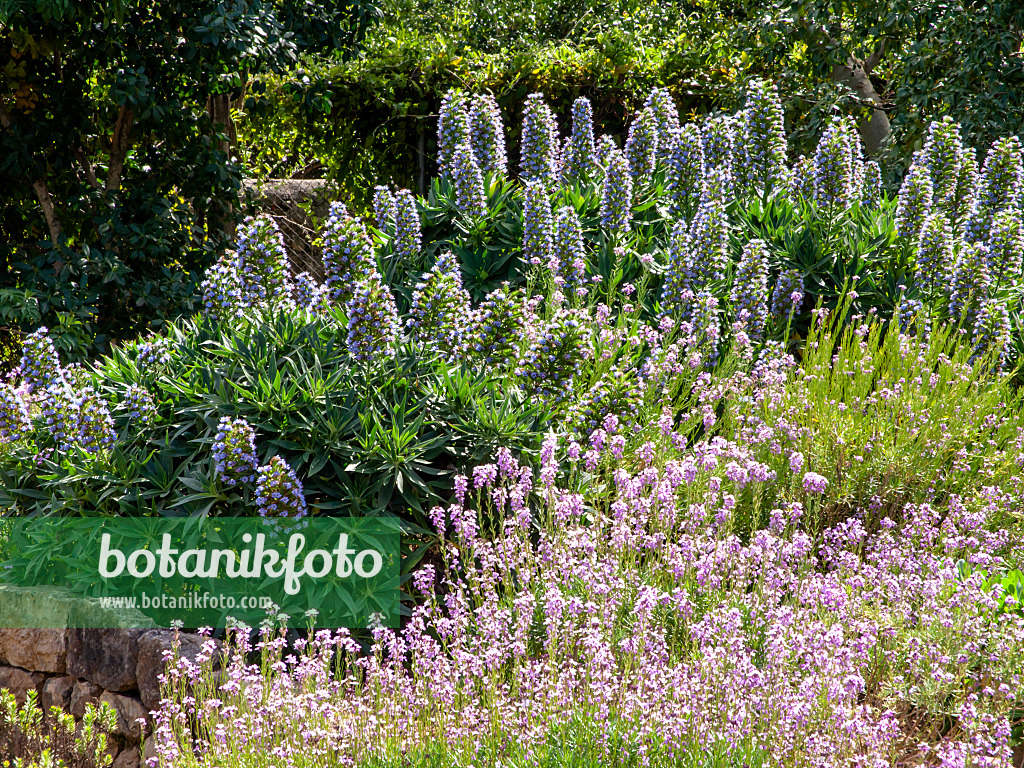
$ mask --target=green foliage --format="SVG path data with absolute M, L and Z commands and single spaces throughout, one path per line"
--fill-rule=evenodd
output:
M 108 768 L 113 762 L 112 756 L 107 752 L 108 734 L 115 730 L 117 715 L 111 705 L 105 702 L 97 706 L 92 703 L 86 705 L 80 728 L 76 728 L 75 718 L 54 705 L 45 715 L 38 702 L 38 692 L 32 688 L 26 693 L 24 702 L 19 706 L 13 693 L 5 689 L 0 689 L 0 753 L 3 757 L 2 768 Z
M 255 429 L 257 450 L 261 464 L 280 454 L 296 472 L 312 512 L 362 515 L 395 514 L 423 526 L 429 508 L 448 495 L 454 473 L 489 457 L 500 445 L 519 451 L 535 446 L 544 414 L 499 378 L 447 362 L 407 344 L 374 369 L 354 365 L 345 346 L 346 324 L 339 311 L 316 317 L 284 311 L 223 327 L 210 320 L 181 321 L 170 326 L 170 362 L 155 366 L 138 361 L 138 343 L 116 348 L 93 368 L 90 378 L 105 401 L 124 402 L 126 388 L 134 383 L 150 391 L 159 413 L 153 425 L 140 425 L 123 409 L 112 410 L 118 440 L 111 450 L 97 457 L 83 452 L 50 454 L 45 433 L 37 433 L 36 450 L 21 445 L 8 456 L 0 473 L 0 504 L 17 513 L 206 515 L 250 513 L 253 491 L 224 482 L 216 472 L 211 449 L 221 416 L 245 417 Z

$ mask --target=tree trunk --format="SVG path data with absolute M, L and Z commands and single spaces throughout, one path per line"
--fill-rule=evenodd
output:
M 46 183 L 42 177 L 30 182 L 30 183 L 43 211 L 51 241 L 56 245 L 62 229 L 61 224 Z M 0 125 L 9 130 L 12 124 L 12 120 L 8 111 L 0 105 Z
M 875 90 L 870 78 L 870 73 L 883 54 L 884 48 L 881 44 L 878 49 L 866 59 L 860 59 L 851 54 L 846 64 L 833 67 L 832 78 L 834 83 L 845 85 L 855 92 L 862 101 L 882 105 L 882 100 Z M 869 117 L 864 118 L 860 123 L 859 128 L 868 155 L 874 156 L 881 149 L 891 132 L 890 121 L 885 111 L 881 109 L 874 109 Z

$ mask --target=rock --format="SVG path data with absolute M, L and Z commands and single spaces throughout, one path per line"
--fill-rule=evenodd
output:
M 155 736 L 151 734 L 145 740 L 142 746 L 142 760 L 146 761 L 156 757 L 156 749 Z
M 66 669 L 67 639 L 66 631 L 59 629 L 2 629 L 0 633 L 0 658 L 7 664 L 35 671 L 54 673 L 64 673 Z
M 107 703 L 117 712 L 117 724 L 112 734 L 127 738 L 131 742 L 140 742 L 143 735 L 143 726 L 137 720 L 147 718 L 148 712 L 139 700 L 107 691 L 102 694 L 99 699 L 100 704 Z
M 72 693 L 77 682 L 76 678 L 69 676 L 48 678 L 43 685 L 40 700 L 44 712 L 48 713 L 53 705 L 65 711 L 70 711 Z
M 67 657 L 67 673 L 76 677 L 83 678 L 111 691 L 128 691 L 137 687 L 136 672 L 138 661 L 138 641 L 142 631 L 133 629 L 71 629 L 69 633 Z
M 33 629 L 42 628 L 62 629 L 72 627 L 85 627 L 154 628 L 156 623 L 136 609 L 122 608 L 110 609 L 98 598 L 85 598 L 66 588 L 51 586 L 25 587 L 0 583 L 0 627 Z
M 75 685 L 71 695 L 70 706 L 70 713 L 79 719 L 84 715 L 87 704 L 91 703 L 95 705 L 103 691 L 102 687 L 87 681 L 78 681 Z
M 140 768 L 140 759 L 139 748 L 136 746 L 129 746 L 122 751 L 112 765 L 111 768 Z
M 27 671 L 18 667 L 6 666 L 0 666 L 0 689 L 6 689 L 13 693 L 19 706 L 24 703 L 28 691 L 33 690 L 38 691 L 46 677 L 43 673 Z
M 146 633 L 140 638 L 138 646 L 138 663 L 136 674 L 141 701 L 150 710 L 157 709 L 161 700 L 158 676 L 165 671 L 164 652 L 172 648 L 174 639 L 174 631 L 155 630 Z M 207 639 L 201 636 L 180 634 L 179 656 L 194 662 Z M 218 641 L 216 654 L 220 653 L 220 645 Z M 215 662 L 220 659 L 215 655 Z

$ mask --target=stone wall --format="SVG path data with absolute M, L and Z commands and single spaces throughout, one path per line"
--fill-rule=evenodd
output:
M 117 714 L 117 725 L 109 741 L 115 768 L 139 768 L 143 758 L 153 756 L 150 712 L 158 707 L 160 700 L 159 677 L 165 669 L 164 653 L 173 647 L 175 632 L 144 626 L 130 626 L 112 629 L 55 627 L 46 628 L 18 628 L 0 629 L 0 687 L 10 690 L 21 705 L 29 690 L 35 690 L 44 712 L 56 705 L 80 719 L 88 703 L 108 702 Z M 78 620 L 84 612 L 98 624 L 149 623 L 136 616 L 110 618 L 99 613 L 93 601 L 74 597 L 64 590 L 45 588 L 15 588 L 0 585 L 0 627 L 26 623 L 27 617 L 10 609 L 28 598 L 36 606 L 49 602 L 57 607 L 57 613 L 48 613 L 42 624 L 68 624 L 68 617 Z M 206 639 L 197 635 L 179 633 L 179 656 L 194 660 Z M 138 719 L 148 720 L 144 727 Z

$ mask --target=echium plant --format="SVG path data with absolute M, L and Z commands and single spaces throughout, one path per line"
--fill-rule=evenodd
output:
M 525 390 L 553 407 L 562 403 L 572 393 L 583 364 L 587 345 L 586 325 L 578 311 L 562 309 L 543 327 L 524 354 L 517 372 Z
M 949 314 L 970 335 L 974 335 L 982 303 L 990 297 L 991 280 L 988 265 L 988 247 L 980 243 L 964 243 L 958 254 L 954 265 L 950 282 L 950 291 Z
M 899 192 L 895 216 L 896 233 L 912 243 L 916 243 L 924 226 L 925 221 L 932 210 L 932 183 L 929 169 L 920 162 L 914 162 L 904 179 Z
M 676 221 L 670 234 L 668 254 L 669 260 L 662 286 L 661 302 L 661 312 L 662 316 L 673 315 L 685 315 L 693 295 L 688 274 L 687 260 L 689 252 L 689 226 L 683 218 Z
M 217 263 L 208 268 L 201 284 L 204 312 L 208 316 L 221 322 L 228 322 L 240 314 L 249 304 L 237 266 L 237 262 L 233 252 L 227 252 L 221 256 Z
M 752 189 L 767 192 L 786 178 L 786 164 L 787 142 L 784 128 L 783 109 L 776 87 L 769 81 L 757 79 L 750 82 L 747 87 L 747 117 L 742 148 L 748 165 L 747 176 Z
M 642 390 L 635 367 L 615 364 L 607 374 L 598 378 L 582 396 L 570 406 L 566 415 L 566 422 L 570 431 L 574 432 L 581 438 L 587 438 L 604 423 L 608 416 L 613 415 L 618 418 L 620 427 L 627 427 L 635 423 L 637 413 L 643 398 Z
M 136 353 L 136 366 L 141 376 L 152 377 L 158 374 L 172 362 L 171 340 L 164 336 L 153 336 L 137 346 Z
M 40 404 L 43 423 L 60 452 L 66 452 L 78 442 L 78 430 L 79 404 L 70 386 L 64 380 L 56 380 L 44 388 L 44 396 Z
M 256 475 L 256 485 L 254 497 L 258 513 L 263 517 L 271 518 L 278 517 L 298 518 L 306 516 L 308 510 L 302 485 L 291 466 L 281 456 L 274 456 L 268 464 L 258 467 Z
M 533 93 L 528 96 L 523 110 L 522 125 L 521 158 L 520 165 L 523 181 L 541 180 L 547 183 L 557 182 L 560 170 L 560 146 L 557 125 L 550 107 L 546 104 L 542 93 Z
M 27 335 L 23 343 L 23 353 L 21 359 L 21 371 L 23 380 L 30 392 L 40 389 L 44 389 L 52 384 L 57 383 L 62 379 L 62 372 L 56 349 L 48 334 L 48 328 L 44 326 Z
M 763 240 L 753 239 L 744 248 L 737 266 L 733 286 L 730 297 L 737 320 L 752 343 L 757 343 L 763 340 L 768 317 L 768 250 Z
M 926 218 L 919 240 L 917 250 L 917 267 L 916 280 L 925 296 L 935 298 L 946 286 L 950 272 L 953 266 L 954 239 L 952 228 L 949 221 L 942 212 L 934 212 Z
M 677 108 L 667 88 L 661 87 L 652 90 L 645 101 L 643 107 L 645 111 L 650 110 L 656 122 L 657 146 L 656 154 L 658 160 L 667 162 L 670 149 L 670 136 L 681 127 Z
M 582 297 L 586 290 L 584 283 L 586 266 L 584 244 L 581 223 L 576 211 L 572 206 L 564 205 L 558 211 L 555 223 L 553 257 L 552 262 L 554 266 L 555 280 L 558 287 L 570 300 Z
M 801 199 L 809 203 L 815 199 L 815 177 L 813 159 L 802 155 L 795 163 L 790 176 L 789 189 L 791 195 L 795 198 Z
M 853 202 L 855 189 L 854 182 L 853 150 L 849 127 L 846 121 L 840 118 L 835 118 L 823 134 L 813 155 L 814 199 L 819 209 L 830 210 L 841 210 L 847 208 Z
M 347 347 L 351 356 L 359 362 L 370 363 L 391 353 L 397 341 L 399 330 L 399 322 L 397 308 L 391 291 L 384 284 L 378 270 L 374 268 L 356 283 L 352 297 L 346 305 L 345 310 L 348 318 Z
M 683 270 L 683 287 L 696 293 L 707 286 L 710 282 L 723 279 L 728 262 L 729 231 L 728 218 L 724 208 L 718 200 L 710 199 L 701 204 L 690 226 Z
M 19 441 L 27 436 L 31 429 L 31 423 L 26 406 L 19 394 L 12 386 L 6 383 L 0 383 L 0 442 L 5 444 Z
M 546 185 L 542 180 L 527 182 L 524 189 L 523 206 L 523 260 L 534 265 L 548 265 L 553 255 L 553 227 L 551 206 Z
M 997 298 L 992 297 L 982 301 L 979 308 L 973 338 L 974 349 L 973 358 L 989 353 L 994 351 L 996 364 L 1002 366 L 1005 362 L 1010 344 L 1010 338 L 1011 328 L 1008 308 L 1005 302 Z
M 456 205 L 460 212 L 467 216 L 476 217 L 483 216 L 487 210 L 483 176 L 474 156 L 472 149 L 468 143 L 463 143 L 456 147 L 452 156 L 450 173 L 455 191 Z
M 499 107 L 493 95 L 489 94 L 479 94 L 471 98 L 469 110 L 470 118 L 470 140 L 477 163 L 482 173 L 494 176 L 506 176 L 508 172 L 508 163 L 503 121 Z
M 625 154 L 616 148 L 611 148 L 609 153 L 605 169 L 600 210 L 603 226 L 614 233 L 625 233 L 629 231 L 632 211 L 633 187 L 629 164 Z
M 386 186 L 378 185 L 374 189 L 373 202 L 375 222 L 377 229 L 386 233 L 392 231 L 395 222 L 396 214 L 396 204 L 395 197 Z
M 571 114 L 571 135 L 563 166 L 563 175 L 566 180 L 585 180 L 592 177 L 596 172 L 599 164 L 595 143 L 592 104 L 586 97 L 579 97 L 573 102 Z
M 864 207 L 873 207 L 878 205 L 881 199 L 882 183 L 881 169 L 879 163 L 873 160 L 869 160 L 864 163 L 860 202 Z
M 503 368 L 509 365 L 515 360 L 525 320 L 524 300 L 522 295 L 512 290 L 507 282 L 486 296 L 484 300 L 472 314 L 468 339 L 468 350 L 471 356 L 479 360 L 486 368 Z
M 606 167 L 611 156 L 611 152 L 619 147 L 615 140 L 611 135 L 603 134 L 596 140 L 596 158 L 600 167 L 599 170 L 603 171 Z
M 415 196 L 407 189 L 400 189 L 396 194 L 396 228 L 393 243 L 393 249 L 396 256 L 401 259 L 414 260 L 419 255 L 422 242 L 422 229 Z
M 723 198 L 733 194 L 735 182 L 734 169 L 735 147 L 736 139 L 734 121 L 730 116 L 719 116 L 706 120 L 701 131 L 703 144 L 704 164 L 707 175 L 717 171 L 721 176 L 723 184 L 722 191 Z
M 451 164 L 456 148 L 469 140 L 469 118 L 466 107 L 466 96 L 458 89 L 448 90 L 442 99 L 438 120 L 438 136 L 437 140 L 438 150 L 437 158 L 440 176 L 449 177 L 453 169 Z
M 463 287 L 460 265 L 452 252 L 446 250 L 440 255 L 424 281 L 416 286 L 412 298 L 409 318 L 406 323 L 417 339 L 427 347 L 435 348 L 448 358 L 461 353 L 465 334 L 469 326 L 471 307 L 469 294 Z
M 932 184 L 932 200 L 934 209 L 942 211 L 947 217 L 952 218 L 952 208 L 954 204 L 964 151 L 958 124 L 947 116 L 940 121 L 934 121 L 930 124 L 927 136 L 922 152 L 922 160 L 930 172 Z
M 1022 190 L 1024 186 L 1024 163 L 1020 139 L 1015 136 L 1006 136 L 995 141 L 986 158 L 981 176 L 981 188 L 978 202 L 973 211 L 968 228 L 968 238 L 976 242 L 985 242 L 988 238 L 994 216 L 1001 211 L 1017 208 L 1021 200 Z
M 214 441 L 212 451 L 216 469 L 220 477 L 228 484 L 247 484 L 254 481 L 258 462 L 256 452 L 254 430 L 245 419 L 225 416 L 220 419 Z
M 90 385 L 74 393 L 73 407 L 77 407 L 77 444 L 87 452 L 95 454 L 101 450 L 112 446 L 116 439 L 112 417 L 107 406 Z
M 157 419 L 158 413 L 152 396 L 146 388 L 137 384 L 131 384 L 125 389 L 123 398 L 119 405 L 119 409 L 125 412 L 129 418 L 138 424 L 150 424 Z
M 236 263 L 245 301 L 250 305 L 269 306 L 290 302 L 291 297 L 288 257 L 283 238 L 276 222 L 268 215 L 264 214 L 256 217 L 248 217 L 239 230 L 238 235 Z
M 321 238 L 323 260 L 326 277 L 326 285 L 332 300 L 343 305 L 352 297 L 355 284 L 376 268 L 376 258 L 372 243 L 364 226 L 359 220 L 349 216 L 342 205 L 335 203 L 331 207 Z
M 308 272 L 304 271 L 295 276 L 293 283 L 293 293 L 296 306 L 311 313 L 316 314 L 326 310 L 329 304 L 328 291 L 327 287 L 318 283 Z
M 1021 277 L 1022 261 L 1024 257 L 1024 232 L 1022 227 L 1020 211 L 1011 209 L 998 212 L 993 218 L 988 245 L 988 262 L 994 290 L 998 291 L 1005 281 L 1008 286 L 1018 286 Z
M 803 277 L 798 269 L 790 269 L 782 272 L 778 276 L 773 290 L 770 313 L 771 321 L 778 326 L 784 326 L 789 320 L 792 313 L 798 312 L 803 301 L 804 296 Z
M 632 122 L 625 147 L 625 151 L 631 175 L 635 195 L 642 184 L 649 179 L 655 168 L 659 138 L 657 119 L 652 108 L 648 107 L 643 109 L 637 118 Z
M 709 290 L 701 290 L 695 295 L 690 335 L 692 342 L 690 352 L 707 368 L 712 368 L 719 358 L 721 336 L 721 330 L 719 314 L 719 304 L 717 299 Z
M 705 177 L 705 163 L 702 137 L 698 125 L 688 124 L 672 132 L 668 139 L 669 149 L 667 161 L 667 177 L 666 184 L 671 201 L 670 206 L 673 213 L 690 215 L 700 202 L 702 185 Z
M 976 151 L 970 147 L 965 147 L 962 155 L 953 199 L 949 207 L 950 220 L 955 232 L 959 235 L 966 235 L 965 226 L 971 213 L 977 207 L 980 184 L 980 179 Z

